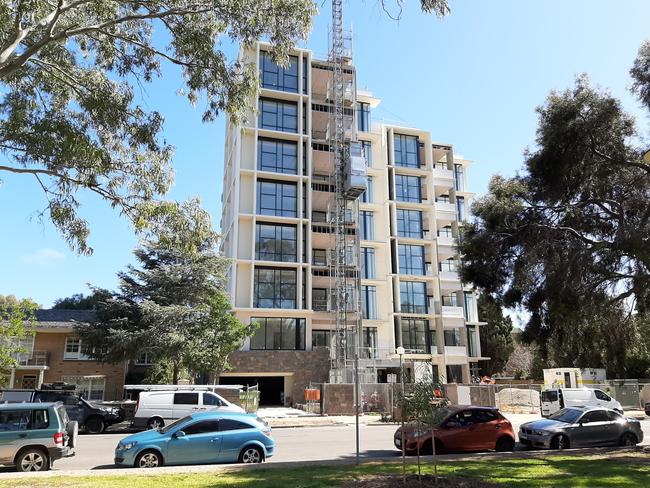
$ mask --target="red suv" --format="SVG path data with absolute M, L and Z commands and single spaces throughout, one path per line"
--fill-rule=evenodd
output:
M 513 451 L 515 444 L 515 435 L 511 424 L 495 407 L 467 406 L 451 406 L 444 409 L 443 419 L 435 429 L 436 452 L 483 451 L 489 450 L 504 451 Z M 419 426 L 412 422 L 405 426 L 404 441 L 406 454 L 412 455 L 417 453 L 418 445 L 421 454 L 432 454 L 432 433 L 431 428 Z M 402 436 L 401 427 L 395 432 L 394 439 L 395 446 L 401 450 Z

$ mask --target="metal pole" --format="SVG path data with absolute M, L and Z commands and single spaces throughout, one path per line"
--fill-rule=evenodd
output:
M 359 347 L 357 347 L 355 354 L 355 380 L 356 412 L 355 422 L 356 450 L 356 464 L 359 465 L 360 461 L 360 395 L 359 367 Z
M 406 484 L 405 461 L 405 436 L 404 413 L 404 399 L 405 395 L 404 386 L 403 361 L 403 353 L 399 355 L 400 357 L 400 378 L 402 399 L 400 411 L 401 425 L 401 438 L 402 456 L 403 478 L 403 483 Z

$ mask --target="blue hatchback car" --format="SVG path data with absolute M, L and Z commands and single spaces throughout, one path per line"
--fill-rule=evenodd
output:
M 162 428 L 142 432 L 126 437 L 119 442 L 115 451 L 115 465 L 150 468 L 168 465 L 226 463 L 260 463 L 274 454 L 275 444 L 270 428 L 264 421 L 252 414 L 217 412 L 200 412 L 180 419 Z

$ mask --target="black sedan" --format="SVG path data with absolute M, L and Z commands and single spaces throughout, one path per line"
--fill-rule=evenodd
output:
M 519 441 L 527 447 L 534 447 L 556 449 L 562 449 L 582 447 L 595 447 L 619 445 L 624 446 L 633 446 L 643 441 L 643 433 L 639 420 L 627 418 L 613 410 L 597 407 L 571 407 L 560 410 L 548 418 L 522 424 L 519 431 Z

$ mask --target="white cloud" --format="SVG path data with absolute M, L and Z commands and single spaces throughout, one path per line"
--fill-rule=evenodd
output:
M 21 260 L 26 263 L 30 264 L 39 265 L 45 265 L 57 261 L 64 259 L 65 255 L 59 251 L 49 248 L 42 248 L 30 254 L 26 254 L 21 256 Z

